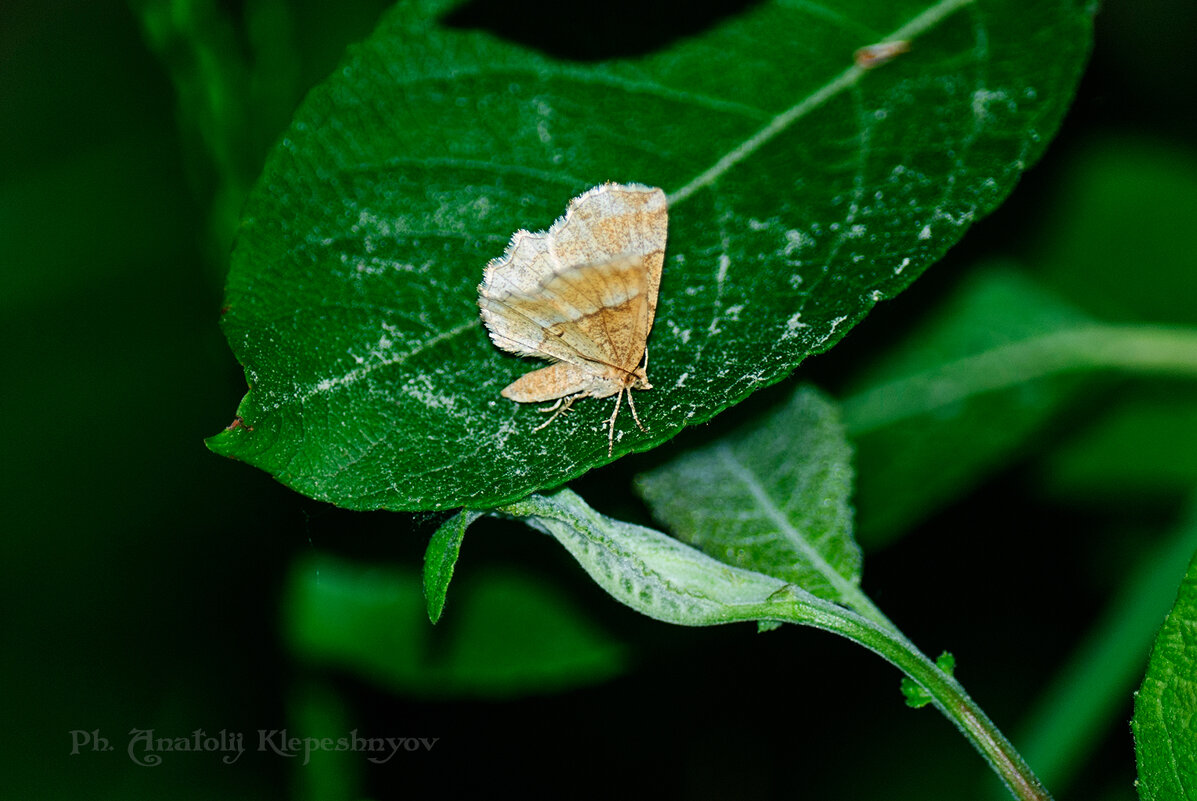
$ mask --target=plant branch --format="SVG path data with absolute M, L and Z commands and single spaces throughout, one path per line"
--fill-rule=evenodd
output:
M 1049 801 L 1051 796 L 1012 744 L 972 699 L 958 681 L 943 671 L 897 630 L 885 628 L 846 612 L 812 616 L 808 610 L 794 609 L 791 615 L 770 618 L 812 626 L 841 635 L 869 649 L 892 664 L 924 688 L 932 699 L 932 704 L 953 723 L 987 761 L 1015 798 L 1025 801 Z
M 649 617 L 678 625 L 700 626 L 739 622 L 772 621 L 807 625 L 844 636 L 886 659 L 926 690 L 934 705 L 957 726 L 1020 801 L 1046 801 L 1051 797 L 1020 755 L 953 677 L 941 670 L 890 623 L 877 622 L 775 577 L 727 565 L 656 530 L 610 519 L 594 511 L 569 489 L 550 496 L 535 495 L 495 511 L 522 519 L 526 523 L 555 537 L 601 587 L 616 599 Z
M 843 401 L 843 419 L 850 434 L 857 435 L 975 396 L 1051 375 L 1094 370 L 1118 370 L 1139 374 L 1153 374 L 1197 378 L 1197 330 L 1181 327 L 1133 325 L 1094 325 L 1040 336 L 996 348 L 941 365 L 940 367 L 871 387 Z

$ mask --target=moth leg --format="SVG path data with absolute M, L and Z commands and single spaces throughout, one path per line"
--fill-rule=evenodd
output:
M 537 411 L 541 413 L 545 413 L 552 412 L 558 409 L 562 405 L 565 400 L 564 396 L 563 398 L 558 399 L 556 403 L 550 406 L 546 407 L 538 407 Z
M 634 405 L 633 396 L 631 390 L 628 388 L 627 393 L 629 404 L 634 420 L 641 431 L 647 433 L 647 431 L 639 419 Z
M 608 437 L 609 441 L 608 456 L 610 457 L 613 452 L 613 444 L 614 426 L 620 407 L 624 392 L 629 392 L 629 401 L 630 399 L 630 391 L 622 388 L 617 395 L 616 405 L 612 415 L 608 422 L 609 435 Z
M 585 393 L 578 394 L 558 399 L 557 403 L 551 406 L 538 408 L 538 412 L 552 412 L 552 415 L 543 423 L 534 428 L 533 431 L 538 431 L 546 427 L 550 424 L 560 415 L 569 410 L 572 405 L 573 401 L 580 397 L 584 397 Z

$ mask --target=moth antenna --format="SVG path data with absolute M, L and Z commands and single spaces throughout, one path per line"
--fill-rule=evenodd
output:
M 627 393 L 629 404 L 634 420 L 641 431 L 647 433 L 647 431 L 639 419 L 634 405 L 633 396 L 631 390 L 628 388 Z
M 610 457 L 613 452 L 613 445 L 614 425 L 617 417 L 624 392 L 629 392 L 629 402 L 630 400 L 630 391 L 626 389 L 621 389 L 617 395 L 617 399 L 614 412 L 608 422 L 609 434 L 609 443 L 608 456 Z

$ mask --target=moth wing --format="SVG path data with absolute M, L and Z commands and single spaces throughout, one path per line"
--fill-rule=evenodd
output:
M 606 184 L 590 190 L 571 201 L 566 214 L 550 228 L 547 244 L 559 265 L 595 264 L 614 258 L 639 258 L 643 260 L 647 276 L 647 332 L 655 316 L 668 230 L 667 199 L 662 189 L 636 184 Z
M 644 258 L 627 257 L 580 267 L 559 273 L 543 287 L 542 297 L 559 312 L 562 319 L 547 329 L 549 334 L 555 336 L 576 350 L 588 361 L 626 372 L 634 370 L 640 364 L 651 322 L 651 314 L 649 302 L 650 274 Z
M 603 381 L 590 371 L 566 362 L 559 362 L 543 368 L 526 373 L 501 391 L 502 396 L 521 403 L 533 403 L 550 401 L 581 393 L 587 393 L 597 397 L 604 397 L 617 391 L 607 392 L 607 386 L 618 387 L 615 383 Z
M 482 316 L 494 343 L 505 350 L 574 364 L 600 376 L 613 368 L 630 372 L 639 364 L 654 316 L 663 263 L 667 219 L 665 195 L 661 190 L 638 185 L 607 184 L 588 191 L 571 202 L 566 214 L 543 233 L 516 232 L 503 257 L 492 261 L 486 268 L 479 298 Z

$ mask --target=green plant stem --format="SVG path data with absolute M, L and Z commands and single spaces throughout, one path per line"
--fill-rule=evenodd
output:
M 1025 801 L 1048 801 L 1051 796 L 1016 749 L 970 697 L 959 682 L 944 672 L 897 630 L 880 626 L 856 616 L 837 613 L 828 615 L 814 614 L 808 609 L 800 609 L 797 618 L 786 621 L 808 625 L 841 635 L 877 653 L 923 687 L 931 697 L 933 705 L 953 723 L 989 763 L 1015 798 Z
M 1049 334 L 1006 345 L 945 364 L 937 368 L 871 387 L 847 399 L 842 406 L 844 423 L 852 435 L 861 434 L 987 392 L 1004 389 L 1053 374 L 1100 370 L 1118 370 L 1140 374 L 1153 374 L 1197 378 L 1197 331 L 1191 328 L 1135 325 L 1095 325 Z
M 741 622 L 771 621 L 811 626 L 846 637 L 886 659 L 926 690 L 934 706 L 958 727 L 1020 801 L 1045 801 L 1051 797 L 1019 753 L 968 695 L 960 683 L 924 655 L 868 601 L 862 611 L 853 611 L 777 578 L 728 565 L 655 530 L 611 520 L 594 511 L 567 489 L 550 497 L 534 495 L 495 511 L 517 517 L 556 538 L 610 595 L 634 609 L 653 618 L 678 625 L 701 626 Z

